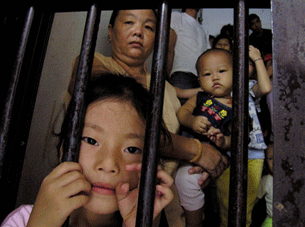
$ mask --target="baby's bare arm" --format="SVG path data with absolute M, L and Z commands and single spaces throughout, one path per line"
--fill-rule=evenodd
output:
M 180 107 L 177 113 L 177 116 L 180 123 L 182 125 L 189 128 L 192 128 L 193 121 L 195 117 L 194 118 L 193 114 L 192 114 L 196 106 L 197 96 L 195 95 L 191 97 L 184 105 Z

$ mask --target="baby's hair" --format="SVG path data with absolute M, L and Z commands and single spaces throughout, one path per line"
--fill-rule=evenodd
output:
M 209 49 L 204 52 L 199 56 L 197 60 L 196 65 L 197 73 L 199 70 L 199 65 L 200 65 L 199 63 L 201 58 L 209 53 L 225 53 L 232 64 L 233 66 L 233 57 L 231 53 L 227 50 L 223 49 L 216 48 L 212 49 Z
M 146 122 L 147 117 L 148 113 L 148 106 L 151 101 L 151 96 L 148 90 L 146 89 L 139 83 L 133 78 L 120 75 L 108 74 L 96 72 L 91 76 L 91 80 L 88 84 L 85 99 L 86 108 L 91 104 L 99 101 L 108 100 L 118 101 L 125 102 L 130 102 L 136 110 L 143 121 Z M 67 134 L 67 128 L 69 120 L 69 114 L 71 106 L 71 101 L 62 126 L 59 143 L 57 147 L 58 153 L 58 157 L 62 156 L 61 155 L 61 146 Z M 161 136 L 163 143 L 163 147 L 167 142 L 171 142 L 171 139 L 164 123 L 162 119 L 161 130 Z

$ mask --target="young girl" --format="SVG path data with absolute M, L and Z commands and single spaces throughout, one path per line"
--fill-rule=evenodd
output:
M 58 226 L 62 226 L 66 219 L 70 216 L 69 222 L 70 226 L 123 226 L 135 226 L 137 205 L 139 178 L 144 142 L 145 126 L 149 93 L 139 84 L 131 78 L 109 74 L 95 77 L 90 81 L 86 98 L 87 109 L 78 163 L 70 162 L 61 163 L 44 179 L 37 197 L 34 206 L 23 206 L 10 214 L 1 226 Z M 156 196 L 154 210 L 154 217 L 170 202 L 173 196 L 170 187 L 173 182 L 172 178 L 159 168 L 157 175 L 160 183 L 156 187 Z M 166 138 L 164 127 L 161 135 Z M 64 137 L 65 127 L 65 121 L 62 130 Z
M 208 141 L 203 137 L 207 137 L 219 147 L 226 150 L 230 148 L 231 144 L 230 127 L 231 123 L 232 101 L 231 94 L 232 90 L 233 62 L 231 53 L 223 49 L 210 49 L 202 54 L 198 59 L 196 66 L 199 77 L 199 82 L 204 92 L 200 92 L 188 100 L 178 111 L 177 115 L 180 123 L 184 126 L 190 128 L 194 132 L 193 136 L 201 141 Z M 175 182 L 178 189 L 181 205 L 184 209 L 186 217 L 187 226 L 201 226 L 203 214 L 204 194 L 197 182 L 202 177 L 199 173 L 191 175 L 187 172 L 193 167 L 189 163 L 179 167 L 176 175 Z
M 249 136 L 250 142 L 248 145 L 248 167 L 247 206 L 246 226 L 249 227 L 251 223 L 252 215 L 252 211 L 257 195 L 263 167 L 264 159 L 264 150 L 267 147 L 265 143 L 257 113 L 255 102 L 257 99 L 268 94 L 271 90 L 271 85 L 270 78 L 265 67 L 260 51 L 256 48 L 250 45 L 249 48 L 249 59 L 250 57 L 249 66 L 249 113 L 252 124 Z M 216 180 L 217 190 L 217 196 L 219 201 L 221 226 L 223 227 L 227 226 L 228 221 L 229 195 L 230 167 Z

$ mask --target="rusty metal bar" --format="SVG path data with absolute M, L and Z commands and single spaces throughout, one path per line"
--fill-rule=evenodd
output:
M 8 142 L 9 132 L 10 126 L 12 122 L 13 109 L 20 75 L 22 65 L 24 58 L 26 47 L 30 33 L 31 28 L 34 16 L 34 8 L 30 7 L 27 12 L 22 33 L 16 58 L 12 72 L 8 91 L 4 105 L 4 107 L 0 124 L 0 179 L 2 170 L 3 160 L 5 155 Z
M 61 161 L 71 161 L 78 162 L 79 150 L 80 146 L 84 120 L 85 114 L 86 109 L 84 100 L 85 96 L 86 89 L 91 73 L 96 43 L 101 11 L 99 10 L 97 4 L 91 6 L 90 10 L 87 16 L 85 29 L 77 72 L 74 89 L 71 101 L 70 118 L 69 116 L 70 121 L 68 124 L 68 133 L 63 145 L 63 157 Z
M 236 1 L 236 6 L 234 9 L 234 23 L 235 27 L 234 50 L 233 57 L 234 61 L 233 72 L 233 114 L 232 139 L 230 175 L 229 213 L 229 221 L 228 226 L 233 227 L 242 227 L 246 226 L 246 212 L 247 208 L 246 204 L 247 196 L 247 178 L 248 144 L 248 97 L 249 93 L 248 89 L 249 85 L 248 72 L 248 24 L 247 26 L 248 9 L 246 4 L 246 0 Z
M 146 126 L 145 141 L 144 147 L 140 187 L 136 226 L 139 227 L 147 227 L 152 226 L 155 192 L 157 168 L 159 157 L 160 131 L 160 127 L 162 116 L 163 103 L 165 83 L 166 61 L 168 41 L 169 39 L 169 34 L 171 11 L 167 1 L 163 1 L 159 9 L 155 44 L 152 67 L 152 71 L 150 91 L 153 97 L 149 107 L 149 113 Z
M 274 110 L 273 117 L 274 123 L 273 127 L 274 133 L 274 176 L 273 187 L 273 226 L 293 226 L 298 227 L 305 226 L 305 142 L 305 107 L 304 99 L 305 95 L 305 24 L 304 16 L 305 12 L 304 0 L 293 0 L 289 1 L 281 0 L 272 0 L 273 44 L 273 102 Z

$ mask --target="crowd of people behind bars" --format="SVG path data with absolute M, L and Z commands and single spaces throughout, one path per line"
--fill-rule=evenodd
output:
M 198 9 L 185 9 L 183 13 L 176 12 L 172 13 L 167 70 L 171 84 L 176 88 L 177 94 L 182 106 L 178 111 L 177 115 L 181 126 L 181 134 L 188 137 L 197 138 L 202 142 L 211 142 L 221 151 L 229 156 L 231 146 L 232 90 L 233 62 L 232 58 L 233 46 L 233 26 L 229 24 L 224 26 L 217 37 L 208 36 L 207 32 L 201 24 L 196 20 Z M 249 114 L 250 118 L 249 127 L 247 209 L 247 226 L 251 226 L 252 218 L 252 211 L 257 199 L 267 195 L 268 201 L 268 215 L 262 226 L 268 226 L 272 225 L 272 192 L 272 176 L 261 180 L 265 156 L 264 152 L 274 148 L 265 144 L 272 144 L 272 128 L 271 124 L 272 98 L 271 92 L 272 68 L 272 31 L 262 28 L 260 18 L 255 14 L 251 14 L 248 19 L 249 25 L 252 32 L 249 38 Z M 186 226 L 226 226 L 228 222 L 230 168 L 226 169 L 222 175 L 202 191 L 200 185 L 200 173 L 190 175 L 189 171 L 194 165 L 187 162 L 180 165 L 175 176 L 175 183 L 177 187 L 181 206 L 183 207 L 186 220 Z M 253 222 L 252 226 L 258 226 L 263 223 Z M 205 222 L 201 221 L 204 214 Z M 208 201 L 217 201 L 217 205 L 213 202 Z M 265 192 L 267 186 L 269 191 Z
M 145 63 L 153 48 L 156 28 L 156 13 L 152 10 L 117 10 L 112 13 L 108 28 L 112 57 L 106 57 L 99 53 L 95 53 L 92 72 L 93 100 L 88 102 L 79 163 L 62 163 L 51 172 L 43 182 L 34 206 L 23 206 L 9 215 L 1 226 L 35 226 L 52 222 L 56 226 L 61 226 L 70 215 L 70 226 L 117 225 L 134 226 L 136 216 L 137 174 L 142 167 L 129 161 L 139 162 L 144 141 L 143 130 L 146 115 L 143 111 L 143 100 L 134 101 L 135 94 L 146 96 L 145 92 L 137 93 L 133 84 L 139 84 L 148 89 L 150 85 L 150 75 L 147 71 Z M 154 225 L 158 227 L 161 217 L 160 212 L 163 208 L 168 226 L 226 226 L 228 221 L 228 206 L 230 173 L 229 160 L 231 155 L 233 59 L 232 52 L 234 44 L 231 24 L 224 27 L 219 35 L 213 41 L 202 25 L 196 20 L 199 9 L 186 9 L 182 12 L 172 12 L 167 64 L 168 81 L 165 86 L 163 117 L 168 133 L 162 134 L 160 150 L 162 167 L 165 171 L 159 169 L 155 204 Z M 249 122 L 245 122 L 249 127 L 248 193 L 247 206 L 247 226 L 250 226 L 252 210 L 258 198 L 266 197 L 268 216 L 264 224 L 269 223 L 272 216 L 270 205 L 272 201 L 272 135 L 270 115 L 272 111 L 271 85 L 272 73 L 272 62 L 271 31 L 261 28 L 261 22 L 258 16 L 250 14 L 249 25 L 253 32 L 250 37 L 249 56 Z M 98 87 L 100 82 L 99 77 L 112 74 L 114 83 L 124 80 L 119 76 L 131 77 L 136 80 L 124 81 L 128 85 Z M 265 150 L 269 151 L 266 156 L 270 168 L 270 174 L 261 181 L 265 156 Z M 76 75 L 78 58 L 76 60 L 69 89 L 72 95 Z M 127 140 L 130 145 L 118 152 L 110 149 L 120 144 L 122 147 Z M 107 174 L 108 183 L 94 181 Z M 105 88 L 109 89 L 106 98 L 99 97 Z M 175 179 L 173 186 L 169 174 Z M 127 94 L 123 93 L 116 88 L 122 88 Z M 129 134 L 121 134 L 127 130 Z M 59 155 L 63 151 L 59 147 Z M 136 119 L 136 123 L 130 124 Z

